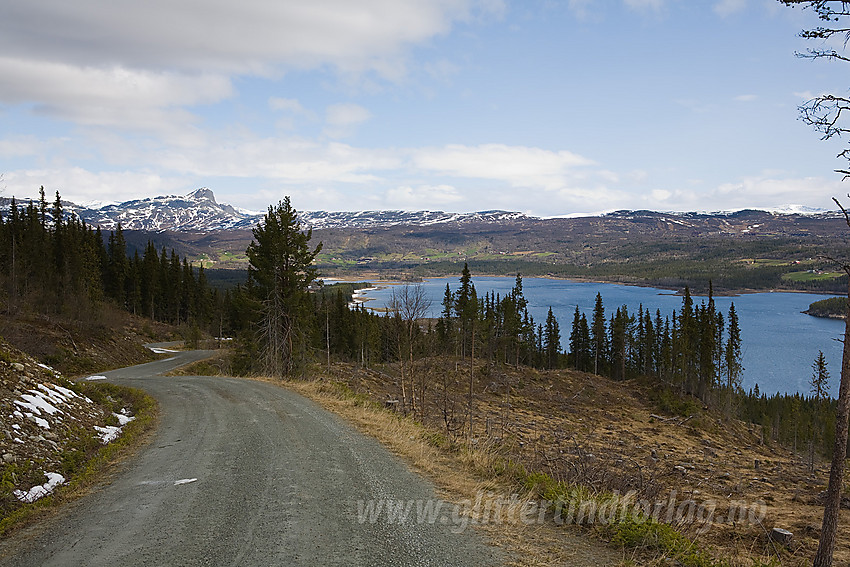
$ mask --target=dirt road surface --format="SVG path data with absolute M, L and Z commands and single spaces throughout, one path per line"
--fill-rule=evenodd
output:
M 261 382 L 227 378 L 160 376 L 177 366 L 208 356 L 208 351 L 180 352 L 165 360 L 105 373 L 109 381 L 146 390 L 161 403 L 161 420 L 151 443 L 124 464 L 109 484 L 69 505 L 50 520 L 7 538 L 0 546 L 1 566 L 105 566 L 222 565 L 245 566 L 294 565 L 435 565 L 500 565 L 504 558 L 469 527 L 461 531 L 462 521 L 449 504 L 429 517 L 417 516 L 417 506 L 439 502 L 432 486 L 411 471 L 374 440 L 366 437 L 312 402 L 285 389 Z M 403 503 L 411 509 L 407 520 L 387 517 L 386 502 Z

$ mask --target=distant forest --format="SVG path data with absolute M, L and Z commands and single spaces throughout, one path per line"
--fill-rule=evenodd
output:
M 491 364 L 542 369 L 569 368 L 622 380 L 632 380 L 649 388 L 663 412 L 690 416 L 706 407 L 762 426 L 767 437 L 791 446 L 809 446 L 829 454 L 835 411 L 834 402 L 822 395 L 780 394 L 770 396 L 741 390 L 741 340 L 734 304 L 725 315 L 716 310 L 711 292 L 707 300 L 695 305 L 686 287 L 680 311 L 665 316 L 641 307 L 633 314 L 623 305 L 607 311 L 599 295 L 590 321 L 577 312 L 567 333 L 550 311 L 545 321 L 535 321 L 528 311 L 519 273 L 511 293 L 478 295 L 471 281 L 471 266 L 463 266 L 458 292 L 446 290 L 440 318 L 430 321 L 422 319 L 426 310 L 416 309 L 416 285 L 405 286 L 407 295 L 396 297 L 393 312 L 379 314 L 349 304 L 356 285 L 344 284 L 314 288 L 309 295 L 310 306 L 299 333 L 298 364 L 302 369 L 331 357 L 367 366 L 397 362 L 403 374 L 418 359 L 431 356 L 474 358 Z M 259 303 L 249 279 L 223 291 L 210 285 L 205 271 L 173 252 L 148 243 L 143 252 L 128 253 L 121 227 L 107 234 L 64 212 L 59 194 L 48 204 L 42 188 L 38 200 L 19 205 L 14 199 L 8 214 L 0 217 L 0 304 L 5 314 L 35 313 L 54 314 L 80 320 L 90 319 L 106 303 L 143 317 L 180 326 L 195 340 L 203 333 L 232 335 L 237 338 L 233 366 L 234 373 L 256 373 Z M 412 409 L 424 388 L 402 374 L 403 403 Z M 812 371 L 828 377 L 828 369 L 823 366 Z M 570 348 L 560 349 L 564 332 Z
M 842 318 L 846 316 L 847 310 L 847 297 L 839 296 L 813 302 L 805 312 L 810 315 L 818 317 L 837 318 Z

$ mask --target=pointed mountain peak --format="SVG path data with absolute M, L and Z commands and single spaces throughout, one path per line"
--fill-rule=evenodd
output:
M 188 194 L 186 197 L 197 200 L 208 200 L 217 205 L 214 194 L 210 188 L 202 187 Z

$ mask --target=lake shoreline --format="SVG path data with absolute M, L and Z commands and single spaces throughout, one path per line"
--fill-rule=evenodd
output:
M 835 339 L 843 330 L 843 325 L 831 319 L 813 317 L 803 313 L 812 302 L 831 297 L 826 294 L 791 292 L 780 290 L 748 290 L 751 292 L 733 296 L 716 295 L 715 300 L 718 309 L 725 315 L 733 302 L 739 318 L 744 346 L 744 387 L 751 388 L 758 384 L 761 391 L 768 393 L 807 391 L 806 379 L 811 373 L 811 362 L 820 350 L 824 351 L 832 368 L 840 368 L 841 351 Z M 662 319 L 681 309 L 682 295 L 675 290 L 645 285 L 627 285 L 622 282 L 602 282 L 589 278 L 582 280 L 547 277 L 524 277 L 523 289 L 531 314 L 536 322 L 544 321 L 550 307 L 561 326 L 562 349 L 566 344 L 576 308 L 591 317 L 596 293 L 601 293 L 608 316 L 620 306 L 626 305 L 630 314 L 637 313 L 638 308 L 649 309 L 653 314 L 660 312 Z M 425 279 L 421 283 L 432 305 L 428 317 L 438 318 L 447 283 L 454 292 L 460 286 L 459 277 L 453 275 Z M 473 279 L 480 298 L 489 293 L 508 294 L 514 285 L 514 277 L 474 275 Z M 383 278 L 382 289 L 364 293 L 365 298 L 373 299 L 366 304 L 367 310 L 376 311 L 386 307 L 392 292 L 392 284 Z M 706 301 L 706 296 L 694 296 L 695 304 Z M 363 280 L 354 276 L 351 280 Z
M 551 275 L 540 275 L 528 276 L 522 275 L 523 279 L 543 279 L 581 283 L 610 284 L 644 288 L 653 288 L 671 291 L 673 295 L 684 296 L 684 288 L 648 282 L 639 282 L 593 277 L 563 277 Z M 428 280 L 447 278 L 453 277 L 453 274 L 423 276 L 416 279 L 386 279 L 387 275 L 381 275 L 377 272 L 365 272 L 360 276 L 334 276 L 327 279 L 348 283 L 367 282 L 377 285 L 398 285 L 409 284 L 413 285 Z M 737 297 L 750 294 L 765 293 L 796 293 L 841 296 L 845 294 L 835 292 L 779 288 L 738 288 L 734 289 L 723 289 L 714 291 L 714 297 Z M 497 278 L 506 277 L 515 277 L 516 274 L 510 275 L 491 273 L 477 273 L 472 276 L 473 280 L 477 277 Z M 708 293 L 691 292 L 692 297 L 707 297 Z

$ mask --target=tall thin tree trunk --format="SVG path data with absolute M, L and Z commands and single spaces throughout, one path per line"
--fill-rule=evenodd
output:
M 848 418 L 850 418 L 850 280 L 848 280 L 848 310 L 845 316 L 845 327 L 840 384 L 836 420 L 835 441 L 830 476 L 824 508 L 824 515 L 818 549 L 813 563 L 813 567 L 831 567 L 839 516 L 848 437 Z M 845 270 L 850 276 L 850 267 L 845 266 Z
M 415 415 L 416 411 L 416 387 L 414 367 L 413 346 L 413 331 L 412 331 L 415 321 L 411 321 L 409 324 L 408 337 L 409 361 L 410 363 L 408 371 L 411 388 L 411 410 Z
M 474 379 L 474 354 L 475 336 L 474 321 L 472 325 L 471 343 L 470 366 L 469 381 L 468 402 L 469 424 L 469 439 L 472 440 L 473 432 L 473 401 Z
M 326 336 L 327 358 L 327 372 L 330 377 L 330 370 L 331 364 L 330 357 L 329 324 L 329 312 L 326 308 Z
M 404 364 L 405 362 L 403 354 L 399 358 L 400 376 L 401 376 L 400 380 L 402 389 L 402 407 L 404 412 L 407 413 L 407 401 L 405 381 L 404 368 Z

